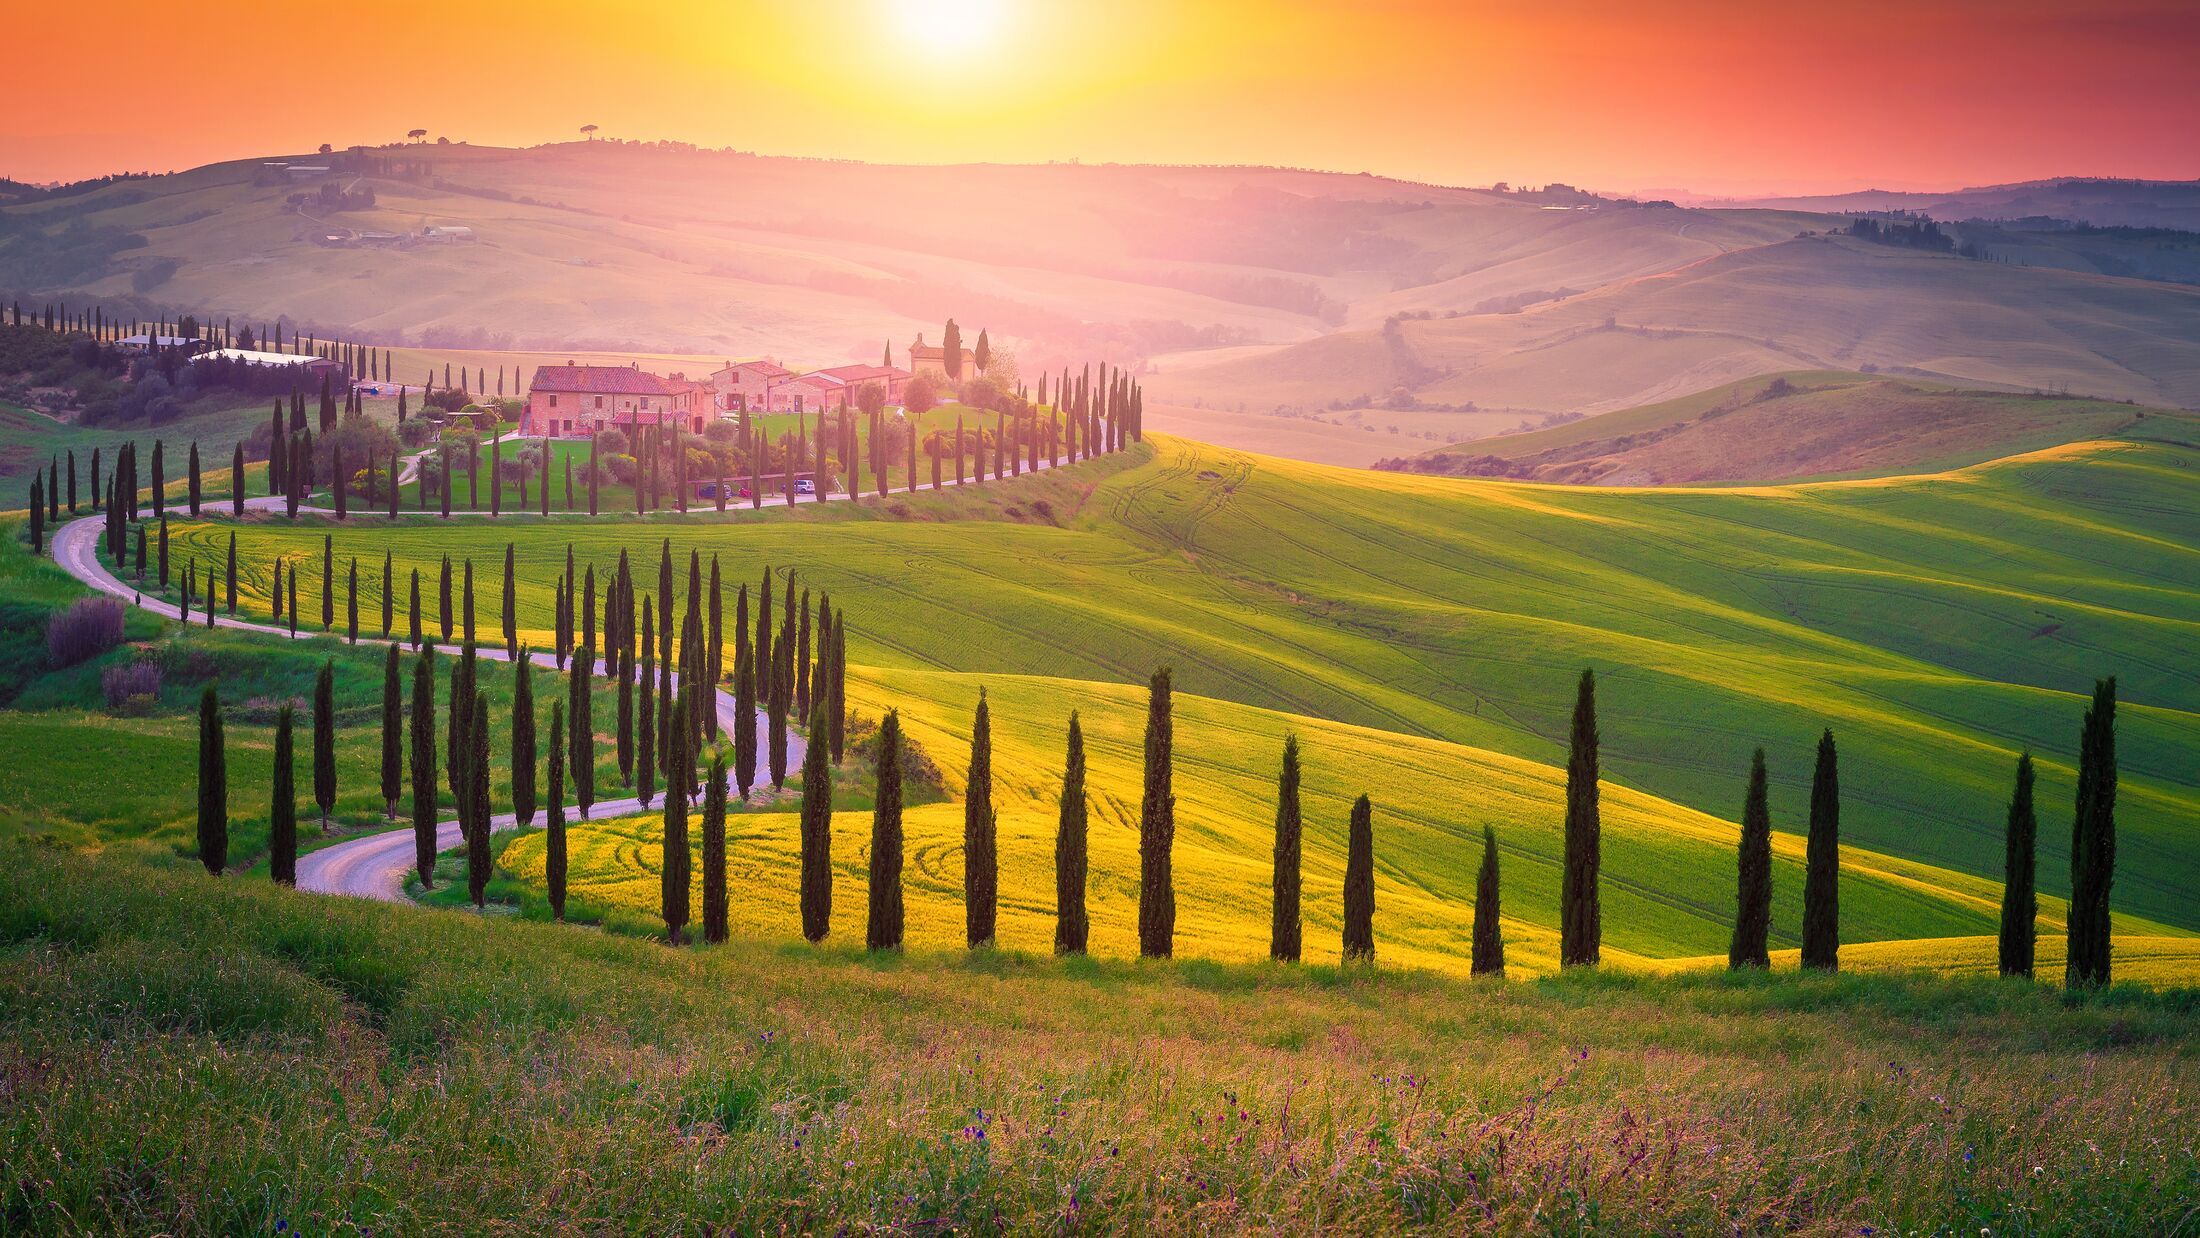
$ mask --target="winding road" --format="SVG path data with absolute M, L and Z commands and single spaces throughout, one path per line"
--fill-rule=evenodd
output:
M 298 888 L 317 892 L 403 902 L 403 884 L 415 861 L 413 832 L 409 824 L 343 841 L 298 857 Z M 136 603 L 149 612 L 191 624 L 204 624 L 204 610 L 185 617 L 176 603 L 140 597 L 137 589 L 113 575 L 98 558 L 98 543 L 104 529 L 104 515 L 83 516 L 55 531 L 51 546 L 57 564 L 90 588 Z M 286 640 L 294 639 L 286 628 L 216 613 L 215 626 Z M 591 816 L 615 816 L 646 811 L 636 798 L 600 801 L 592 806 Z M 722 690 L 713 690 L 721 730 L 730 733 L 739 714 L 732 695 Z M 437 826 L 437 851 L 454 848 L 462 838 L 459 822 L 451 819 Z M 787 741 L 787 769 L 799 768 L 807 749 L 801 733 L 789 729 Z M 477 656 L 490 660 L 508 660 L 503 647 L 477 645 Z M 263 497 L 246 500 L 249 507 L 281 508 L 282 499 Z M 554 655 L 541 651 L 530 655 L 534 664 L 555 669 Z M 516 819 L 509 812 L 493 818 L 494 828 L 509 828 Z M 388 645 L 406 642 L 361 636 L 359 644 Z M 767 721 L 758 709 L 760 740 Z

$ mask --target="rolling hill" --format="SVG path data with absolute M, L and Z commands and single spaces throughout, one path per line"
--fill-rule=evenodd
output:
M 576 549 L 603 568 L 622 550 L 651 562 L 662 540 L 722 556 L 736 581 L 777 563 L 851 614 L 852 691 L 866 714 L 898 706 L 954 787 L 977 686 L 995 694 L 1003 805 L 1018 849 L 1042 839 L 1064 718 L 1080 707 L 1094 732 L 1100 820 L 1122 821 L 1140 685 L 1155 664 L 1174 663 L 1186 719 L 1178 732 L 1187 865 L 1223 887 L 1185 915 L 1190 939 L 1245 944 L 1233 923 L 1258 882 L 1275 745 L 1287 728 L 1307 739 L 1319 872 L 1336 865 L 1345 800 L 1357 788 L 1376 792 L 1387 837 L 1407 838 L 1383 876 L 1401 949 L 1440 953 L 1485 819 L 1501 823 L 1522 897 L 1507 902 L 1529 958 L 1547 949 L 1559 762 L 1573 676 L 1597 666 L 1613 812 L 1614 946 L 1648 957 L 1682 958 L 1714 951 L 1731 866 L 1726 846 L 1750 746 L 1772 750 L 1775 822 L 1791 860 L 1812 742 L 1829 725 L 1843 745 L 1845 841 L 1855 848 L 1857 938 L 1974 937 L 1988 930 L 2009 771 L 2024 748 L 2041 761 L 2043 806 L 2068 804 L 2080 695 L 2100 673 L 2122 676 L 2123 821 L 2117 905 L 2135 934 L 2200 930 L 2189 891 L 2200 796 L 2189 757 L 2200 738 L 2200 683 L 2184 653 L 2198 628 L 2189 444 L 2112 439 L 2054 448 L 1935 476 L 1731 489 L 1630 491 L 1409 477 L 1309 466 L 1157 437 L 1142 451 L 976 495 L 911 496 L 902 517 L 841 504 L 764 517 L 592 523 Z M 446 551 L 492 563 L 516 544 L 522 629 L 547 631 L 553 580 L 573 531 L 531 524 L 408 520 L 335 530 L 338 555 L 432 567 Z M 276 552 L 314 559 L 324 528 L 251 520 L 239 531 L 249 596 Z M 181 553 L 215 554 L 230 526 L 180 523 Z M 2066 866 L 2057 830 L 2042 829 L 2042 886 L 2059 891 Z M 1120 897 L 1118 870 L 1095 882 Z M 935 874 L 953 872 L 943 839 Z
M 2085 439 L 2127 435 L 2191 439 L 2200 429 L 2200 417 L 2103 401 L 1975 390 L 1840 372 L 1800 372 L 1727 384 L 1691 396 L 1381 462 L 1376 467 L 1397 471 L 1598 485 L 1687 485 L 1939 471 Z

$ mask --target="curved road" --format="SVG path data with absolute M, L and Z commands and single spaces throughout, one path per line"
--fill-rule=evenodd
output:
M 403 826 L 330 845 L 298 857 L 298 888 L 319 892 L 402 902 L 404 877 L 414 866 L 414 840 L 411 826 Z M 63 569 L 93 589 L 127 600 L 138 600 L 138 590 L 113 575 L 96 554 L 105 523 L 103 514 L 79 518 L 54 532 L 51 546 L 56 561 Z M 216 626 L 287 640 L 293 639 L 286 628 L 216 613 Z M 721 730 L 730 733 L 739 714 L 731 694 L 717 689 L 714 694 Z M 613 816 L 645 811 L 636 798 L 596 802 L 591 813 Z M 787 768 L 799 768 L 807 746 L 802 734 L 790 728 L 787 740 Z M 455 847 L 461 839 L 460 825 L 453 819 L 437 826 L 437 851 Z M 139 603 L 143 609 L 170 619 L 184 619 L 177 604 L 149 599 Z M 477 646 L 477 656 L 490 660 L 507 660 L 502 646 Z M 246 500 L 252 507 L 280 507 L 282 499 L 264 497 Z M 539 651 L 530 658 L 537 665 L 555 668 L 554 655 Z M 401 641 L 361 636 L 359 644 L 405 644 Z M 508 827 L 515 819 L 508 812 L 492 819 L 495 828 Z M 204 610 L 189 615 L 187 623 L 204 624 Z M 759 709 L 759 738 L 763 736 L 764 714 Z

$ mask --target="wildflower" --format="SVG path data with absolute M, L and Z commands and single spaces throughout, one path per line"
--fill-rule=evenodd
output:
M 1974 1159 L 1974 1147 L 1967 1145 L 1963 1153 L 1963 1159 L 1966 1164 L 1972 1163 Z

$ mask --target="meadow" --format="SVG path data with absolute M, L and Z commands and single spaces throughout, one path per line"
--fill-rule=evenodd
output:
M 1882 1233 L 2175 1232 L 2200 1186 L 2192 996 L 2123 989 L 2075 998 L 1990 979 L 1764 975 L 1643 978 L 1577 972 L 1529 983 L 1469 983 L 1406 970 L 1035 959 L 999 951 L 878 957 L 743 938 L 688 952 L 568 927 L 420 911 L 207 878 L 195 865 L 16 848 L 0 896 L 0 1056 L 10 1087 L 0 1118 L 0 1223 L 10 1232 L 470 1232 L 510 1223 L 545 1229 L 1350 1230 Z
M 732 585 L 775 563 L 850 612 L 851 704 L 871 716 L 897 706 L 956 792 L 977 685 L 998 700 L 1004 808 L 1031 849 L 1046 834 L 1066 712 L 1081 706 L 1118 747 L 1094 757 L 1098 820 L 1135 803 L 1132 720 L 1147 672 L 1173 663 L 1180 693 L 1181 845 L 1214 880 L 1182 930 L 1226 957 L 1245 957 L 1245 898 L 1263 889 L 1276 748 L 1285 729 L 1309 743 L 1310 880 L 1334 879 L 1347 797 L 1367 789 L 1379 802 L 1382 929 L 1402 957 L 1440 958 L 1457 941 L 1481 823 L 1496 821 L 1507 848 L 1510 925 L 1527 961 L 1547 947 L 1557 826 L 1556 773 L 1574 676 L 1597 667 L 1610 815 L 1607 936 L 1618 949 L 1660 960 L 1704 955 L 1723 945 L 1733 832 L 1750 747 L 1769 748 L 1781 865 L 1796 854 L 1811 743 L 1829 725 L 1842 745 L 1848 940 L 1976 937 L 1991 923 L 2010 770 L 2023 747 L 2041 763 L 2043 893 L 2065 888 L 2065 831 L 2081 695 L 2098 673 L 2122 676 L 2119 932 L 2137 937 L 2189 937 L 2200 921 L 2187 892 L 2199 861 L 2186 841 L 2200 805 L 2189 755 L 2200 738 L 2189 646 L 2197 623 L 2188 446 L 2130 440 L 2084 443 L 1940 475 L 1884 481 L 1644 492 L 1394 477 L 1283 462 L 1156 436 L 1125 457 L 967 491 L 737 516 L 589 523 L 577 549 L 605 568 L 622 548 L 647 565 L 664 542 L 720 555 Z M 485 569 L 516 543 L 522 627 L 542 634 L 572 527 L 410 520 L 338 530 L 339 551 L 427 565 L 469 546 Z M 323 526 L 253 519 L 242 532 L 249 559 L 317 548 Z M 1776 903 L 1774 942 L 1794 942 L 1793 902 Z M 1099 842 L 1095 888 L 1124 879 Z M 182 544 L 228 535 L 212 523 L 177 528 Z M 1785 866 L 1776 897 L 1791 901 L 1800 883 Z M 952 856 L 934 867 L 954 887 Z

